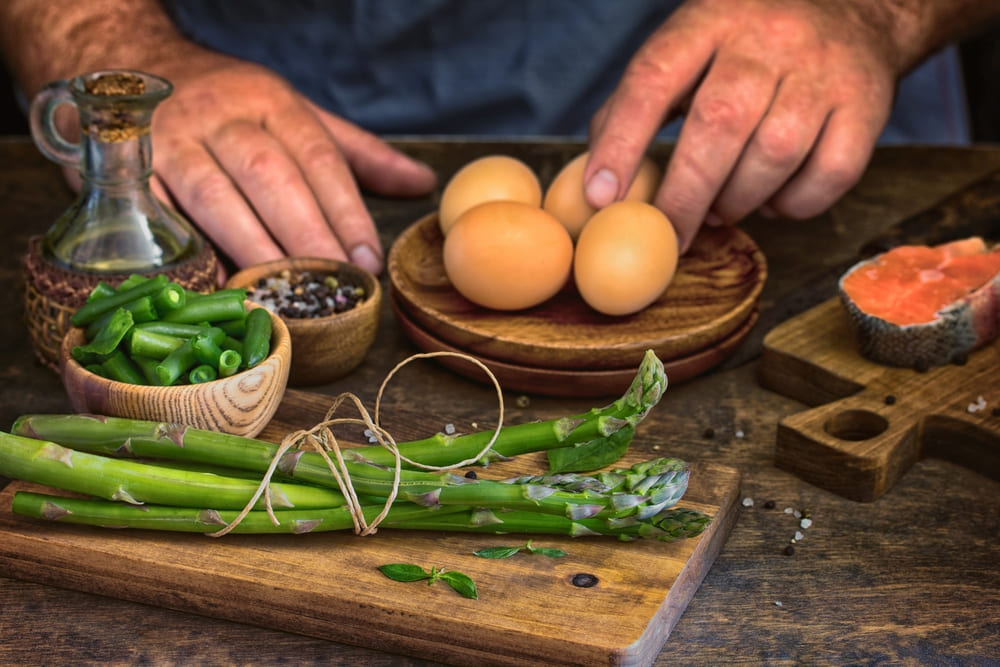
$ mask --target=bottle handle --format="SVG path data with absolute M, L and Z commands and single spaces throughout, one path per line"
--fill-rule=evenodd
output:
M 58 107 L 64 104 L 76 105 L 71 92 L 68 81 L 63 80 L 49 83 L 33 98 L 29 111 L 29 118 L 31 133 L 37 147 L 44 155 L 53 161 L 69 166 L 80 166 L 82 151 L 80 143 L 68 141 L 59 132 L 55 124 L 55 113 Z

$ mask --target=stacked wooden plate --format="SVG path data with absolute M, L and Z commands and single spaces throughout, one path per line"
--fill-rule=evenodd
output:
M 736 227 L 703 228 L 689 252 L 681 258 L 675 278 L 662 298 L 644 310 L 628 317 L 608 317 L 589 309 L 570 283 L 550 301 L 528 310 L 509 312 L 487 310 L 468 301 L 452 287 L 443 269 L 442 238 L 436 214 L 429 214 L 404 231 L 391 248 L 387 264 L 391 304 L 402 329 L 422 351 L 457 351 L 477 358 L 494 373 L 504 389 L 555 396 L 589 397 L 617 395 L 627 388 L 645 351 L 651 348 L 665 364 L 669 382 L 676 384 L 716 366 L 737 348 L 756 322 L 758 303 L 767 272 L 765 258 L 752 239 Z M 488 381 L 480 368 L 455 356 L 436 357 L 443 364 L 467 377 Z

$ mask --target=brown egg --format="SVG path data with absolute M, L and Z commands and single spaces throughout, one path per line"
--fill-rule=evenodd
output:
M 494 200 L 509 200 L 523 202 L 537 207 L 541 205 L 542 191 L 538 178 L 531 168 L 518 159 L 503 155 L 490 155 L 475 160 L 467 164 L 454 174 L 443 190 L 439 207 L 439 223 L 442 231 L 446 236 L 460 215 L 477 204 Z
M 573 244 L 566 230 L 557 220 L 537 206 L 511 201 L 490 201 L 471 208 L 459 217 L 444 240 L 443 257 L 445 271 L 456 290 L 471 301 L 483 307 L 500 310 L 518 310 L 538 305 L 555 295 L 568 280 L 572 267 Z
M 583 229 L 576 244 L 573 269 L 576 285 L 583 299 L 595 310 L 608 315 L 625 315 L 638 312 L 658 299 L 664 292 L 674 277 L 678 261 L 678 245 L 675 231 L 668 219 L 660 210 L 645 202 L 624 201 L 611 204 L 594 214 Z
M 574 239 L 578 238 L 583 226 L 596 211 L 586 200 L 584 193 L 583 173 L 590 153 L 585 151 L 566 164 L 553 180 L 546 191 L 543 202 L 543 208 L 560 220 Z M 661 180 L 661 170 L 650 158 L 644 157 L 633 181 L 623 200 L 634 201 L 652 202 Z

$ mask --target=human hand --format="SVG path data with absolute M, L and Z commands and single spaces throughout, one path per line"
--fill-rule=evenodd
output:
M 378 274 L 383 267 L 383 251 L 372 220 L 362 200 L 358 184 L 380 195 L 413 196 L 430 192 L 437 181 L 434 172 L 351 123 L 323 111 L 294 90 L 289 83 L 264 67 L 199 49 L 157 70 L 175 85 L 174 93 L 158 107 L 153 119 L 154 155 L 154 189 L 185 212 L 209 238 L 240 267 L 288 255 L 307 255 L 346 259 Z
M 687 115 L 655 201 L 675 225 L 683 253 L 702 224 L 731 224 L 756 211 L 801 219 L 821 213 L 858 181 L 890 113 L 896 80 L 903 67 L 889 40 L 892 16 L 871 0 L 745 0 L 725 3 L 714 0 L 688 0 L 649 38 L 632 59 L 615 91 L 592 120 L 590 144 L 591 157 L 585 173 L 588 200 L 599 208 L 625 193 L 645 150 L 663 124 L 679 112 Z

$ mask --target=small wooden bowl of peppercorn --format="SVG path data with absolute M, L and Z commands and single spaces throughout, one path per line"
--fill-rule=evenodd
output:
M 74 357 L 73 350 L 87 342 L 85 329 L 78 327 L 71 328 L 63 339 L 59 353 L 60 373 L 72 407 L 76 412 L 178 424 L 250 437 L 257 436 L 271 420 L 284 396 L 290 366 L 291 346 L 289 333 L 281 319 L 269 312 L 271 324 L 269 350 L 263 360 L 252 367 L 235 372 L 231 375 L 197 383 L 179 383 L 168 386 L 132 383 L 111 378 L 88 369 Z
M 231 276 L 225 286 L 248 289 L 248 300 L 267 308 L 280 317 L 288 328 L 292 343 L 292 359 L 289 380 L 291 386 L 318 385 L 328 383 L 347 375 L 363 362 L 376 336 L 381 309 L 382 291 L 377 277 L 357 265 L 331 259 L 304 257 L 291 257 L 250 266 Z

